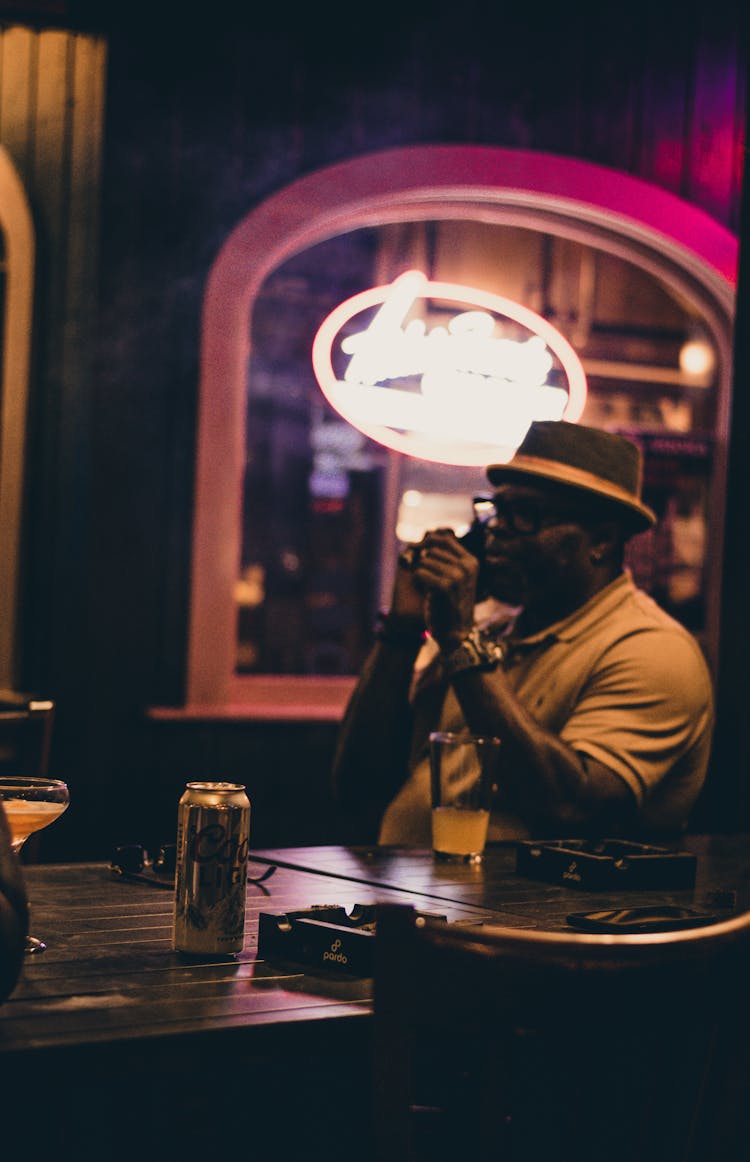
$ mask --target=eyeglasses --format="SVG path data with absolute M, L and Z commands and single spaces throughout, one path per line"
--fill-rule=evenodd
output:
M 509 532 L 517 535 L 528 536 L 537 534 L 542 528 L 570 521 L 580 522 L 583 516 L 581 511 L 554 504 L 554 502 L 530 496 L 509 496 L 499 493 L 492 497 L 474 497 L 473 504 L 475 517 L 482 525 L 492 530 L 501 525 Z

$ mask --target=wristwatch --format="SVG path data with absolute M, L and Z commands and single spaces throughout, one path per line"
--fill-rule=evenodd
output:
M 503 661 L 507 652 L 507 646 L 502 640 L 498 640 L 492 635 L 474 627 L 457 647 L 442 658 L 443 669 L 446 676 L 450 678 L 463 671 L 473 669 L 492 670 Z

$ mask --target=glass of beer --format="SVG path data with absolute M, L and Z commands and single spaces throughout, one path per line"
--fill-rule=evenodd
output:
M 446 732 L 435 732 L 430 735 L 431 782 L 432 788 L 432 845 L 435 856 L 439 859 L 471 863 L 480 862 L 485 848 L 493 790 L 496 781 L 500 742 L 497 738 Z
M 30 835 L 48 826 L 65 811 L 69 803 L 69 793 L 67 785 L 59 780 L 36 777 L 0 776 L 0 795 L 11 835 L 11 847 L 17 854 Z M 36 937 L 28 936 L 26 942 L 27 955 L 45 951 L 46 945 Z

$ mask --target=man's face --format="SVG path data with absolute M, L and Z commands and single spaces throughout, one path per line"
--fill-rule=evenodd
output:
M 579 501 L 551 485 L 513 484 L 500 486 L 493 498 L 495 511 L 485 526 L 485 552 L 487 568 L 487 585 L 492 596 L 507 603 L 532 608 L 561 606 L 566 607 L 587 599 L 591 568 L 591 537 L 583 521 L 587 514 L 585 498 Z

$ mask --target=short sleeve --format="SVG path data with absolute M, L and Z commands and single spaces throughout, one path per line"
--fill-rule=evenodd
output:
M 652 627 L 626 636 L 607 648 L 583 689 L 575 707 L 561 731 L 561 736 L 573 749 L 591 756 L 622 777 L 632 790 L 640 807 L 654 793 L 668 774 L 673 781 L 682 780 L 685 798 L 692 800 L 705 775 L 713 723 L 713 697 L 710 674 L 697 642 L 682 628 Z

